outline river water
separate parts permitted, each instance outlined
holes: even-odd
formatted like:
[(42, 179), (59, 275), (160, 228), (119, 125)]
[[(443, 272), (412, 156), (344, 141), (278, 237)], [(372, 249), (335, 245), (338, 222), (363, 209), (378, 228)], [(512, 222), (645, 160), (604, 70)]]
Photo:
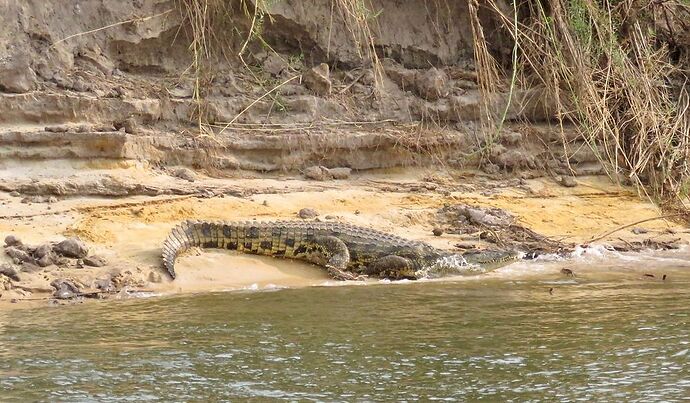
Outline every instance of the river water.
[[(669, 259), (619, 260), (607, 266), (603, 260), (579, 262), (575, 277), (567, 277), (551, 266), (564, 263), (522, 262), (501, 274), (471, 280), (334, 287), (315, 287), (184, 295), (0, 311), (0, 401), (128, 401), (265, 400), (280, 399), (307, 401), (473, 400), (483, 398), (492, 401), (558, 400), (563, 401), (676, 401), (690, 398), (690, 269), (679, 256)], [(534, 268), (529, 276), (515, 276), (516, 271), (527, 272)]]

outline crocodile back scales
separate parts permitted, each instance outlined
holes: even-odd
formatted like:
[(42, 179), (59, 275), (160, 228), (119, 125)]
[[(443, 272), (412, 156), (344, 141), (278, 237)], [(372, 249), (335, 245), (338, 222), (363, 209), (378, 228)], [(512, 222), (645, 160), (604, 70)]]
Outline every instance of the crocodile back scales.
[(192, 247), (216, 248), (269, 256), (308, 260), (310, 255), (319, 251), (320, 245), (314, 240), (318, 237), (333, 236), (341, 240), (347, 245), (350, 255), (349, 269), (364, 266), (376, 259), (389, 255), (395, 255), (418, 259), (421, 255), (438, 253), (433, 247), (423, 242), (410, 240), (382, 232), (349, 224), (324, 222), (284, 221), (263, 222), (255, 221), (218, 222), (200, 221), (186, 221), (172, 229), (164, 243), (162, 256), (165, 269), (175, 279), (175, 260), (183, 252)]

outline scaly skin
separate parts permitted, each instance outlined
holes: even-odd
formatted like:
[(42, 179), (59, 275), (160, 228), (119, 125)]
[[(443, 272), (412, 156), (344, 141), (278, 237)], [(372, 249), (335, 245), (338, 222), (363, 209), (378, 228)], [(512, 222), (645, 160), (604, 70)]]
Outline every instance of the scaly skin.
[(482, 252), (473, 254), (459, 255), (439, 250), (423, 242), (413, 241), (378, 231), (352, 225), (338, 223), (291, 221), (258, 222), (254, 221), (228, 222), (187, 221), (173, 228), (164, 244), (162, 257), (164, 266), (173, 279), (176, 275), (174, 267), (176, 257), (191, 247), (216, 248), (275, 257), (299, 259), (325, 267), (333, 278), (341, 280), (358, 280), (370, 276), (393, 279), (418, 279), (437, 269), (467, 264), (495, 268), (509, 263), (518, 258), (516, 252)]

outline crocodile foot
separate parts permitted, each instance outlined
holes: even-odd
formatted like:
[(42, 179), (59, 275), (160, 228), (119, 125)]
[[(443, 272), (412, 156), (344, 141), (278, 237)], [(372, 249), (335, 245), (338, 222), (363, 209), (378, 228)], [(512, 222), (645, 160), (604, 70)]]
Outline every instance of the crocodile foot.
[(337, 280), (344, 281), (348, 280), (353, 281), (363, 281), (367, 279), (367, 275), (359, 275), (345, 271), (330, 265), (327, 265), (326, 267), (330, 276)]

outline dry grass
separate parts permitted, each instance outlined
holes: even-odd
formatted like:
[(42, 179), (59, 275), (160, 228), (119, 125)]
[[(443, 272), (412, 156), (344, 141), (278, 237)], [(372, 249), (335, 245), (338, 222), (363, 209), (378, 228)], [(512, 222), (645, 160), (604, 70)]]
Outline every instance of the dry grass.
[[(551, 0), (546, 2), (532, 1), (521, 3), (516, 15), (507, 15), (492, 1), (493, 7), (517, 43), (513, 69), (514, 77), (520, 77), (522, 86), (543, 85), (557, 105), (559, 123), (576, 122), (581, 135), (605, 164), (611, 177), (626, 176), (648, 194), (663, 199), (686, 200), (690, 181), (690, 120), (688, 83), (670, 83), (673, 77), (688, 77), (688, 72), (681, 72), (670, 55), (667, 41), (662, 40), (662, 33), (668, 33), (675, 18), (681, 25), (687, 21), (689, 5), (674, 1), (646, 2), (627, 0), (614, 2), (585, 0)], [(483, 43), (483, 38), (475, 33), (475, 39)], [(478, 63), (479, 69), (485, 69), (486, 63)]]

